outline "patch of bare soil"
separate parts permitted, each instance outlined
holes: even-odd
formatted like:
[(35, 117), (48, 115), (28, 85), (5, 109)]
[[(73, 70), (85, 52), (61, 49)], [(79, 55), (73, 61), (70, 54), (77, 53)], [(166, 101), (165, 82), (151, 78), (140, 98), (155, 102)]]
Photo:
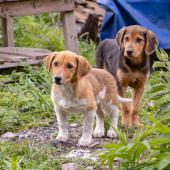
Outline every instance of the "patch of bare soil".
[[(33, 145), (48, 144), (52, 146), (57, 149), (56, 150), (55, 155), (67, 158), (78, 158), (87, 160), (94, 161), (94, 164), (97, 161), (99, 165), (99, 163), (98, 159), (96, 155), (96, 152), (102, 149), (102, 145), (100, 144), (109, 143), (115, 143), (117, 139), (111, 139), (106, 137), (100, 138), (93, 138), (93, 143), (88, 147), (82, 147), (78, 146), (78, 141), (82, 134), (82, 127), (79, 125), (75, 123), (69, 125), (69, 139), (66, 143), (57, 142), (55, 139), (58, 133), (58, 129), (56, 121), (54, 124), (47, 126), (28, 129), (20, 133), (14, 134), (15, 133), (10, 133), (8, 132), (0, 137), (0, 141), (5, 140), (12, 140), (10, 139), (20, 142), (25, 140), (29, 140)], [(104, 170), (108, 169), (104, 168)]]

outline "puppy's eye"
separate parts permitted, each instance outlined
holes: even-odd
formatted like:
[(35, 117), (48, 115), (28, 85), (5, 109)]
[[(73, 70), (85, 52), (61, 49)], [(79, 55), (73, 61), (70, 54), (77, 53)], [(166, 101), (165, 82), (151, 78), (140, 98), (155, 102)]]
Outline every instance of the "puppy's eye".
[(125, 41), (129, 41), (129, 38), (127, 37), (124, 38)]
[(54, 62), (54, 66), (57, 67), (58, 66), (58, 62)]
[(137, 38), (136, 41), (137, 43), (141, 43), (142, 41), (142, 39), (141, 38)]
[(67, 65), (68, 70), (69, 69), (73, 68), (73, 65), (69, 63)]

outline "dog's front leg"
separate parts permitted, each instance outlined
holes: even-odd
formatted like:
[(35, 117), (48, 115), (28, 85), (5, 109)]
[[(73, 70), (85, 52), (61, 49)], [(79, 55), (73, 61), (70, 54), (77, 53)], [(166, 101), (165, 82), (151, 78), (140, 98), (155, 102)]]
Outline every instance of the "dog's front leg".
[(135, 88), (134, 91), (133, 99), (131, 105), (131, 109), (132, 119), (134, 126), (139, 127), (141, 126), (139, 114), (138, 115), (140, 104), (141, 98), (143, 93), (144, 87), (139, 87), (141, 88)]
[(92, 136), (93, 128), (94, 120), (96, 112), (96, 110), (92, 110), (94, 111), (89, 111), (86, 113), (84, 113), (83, 129), (83, 133), (78, 143), (78, 145), (83, 146), (89, 146), (92, 142)]
[(57, 140), (62, 142), (66, 142), (68, 138), (68, 128), (67, 117), (66, 113), (59, 108), (56, 104), (54, 104), (54, 108), (56, 113), (58, 125), (59, 131), (58, 136), (56, 138)]

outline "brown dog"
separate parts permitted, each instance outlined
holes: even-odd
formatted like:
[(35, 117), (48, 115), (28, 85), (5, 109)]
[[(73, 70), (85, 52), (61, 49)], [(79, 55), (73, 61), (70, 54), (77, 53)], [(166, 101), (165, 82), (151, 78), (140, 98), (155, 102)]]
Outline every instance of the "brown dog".
[[(103, 111), (107, 112), (110, 117), (110, 127), (107, 133), (107, 137), (115, 137), (116, 135), (114, 128), (117, 128), (118, 116), (118, 109), (117, 107), (118, 101), (125, 102), (129, 102), (128, 99), (121, 98), (118, 94), (117, 89), (116, 82), (111, 74), (105, 70), (101, 69), (93, 69), (90, 65), (86, 59), (70, 51), (64, 51), (60, 52), (56, 52), (52, 53), (44, 59), (44, 64), (47, 70), (52, 73), (53, 81), (51, 93), (51, 96), (56, 114), (59, 128), (59, 132), (57, 138), (57, 140), (64, 142), (68, 139), (68, 125), (66, 119), (68, 112), (77, 113), (84, 113), (83, 134), (79, 141), (79, 145), (83, 146), (87, 146), (91, 144), (92, 140), (92, 131), (94, 137), (100, 137), (104, 136), (104, 115)], [(93, 133), (93, 124), (95, 115), (96, 117), (96, 127)]]
[(133, 124), (138, 127), (140, 126), (140, 119), (138, 114), (139, 110), (140, 100), (143, 93), (145, 83), (150, 73), (150, 56), (154, 51), (157, 45), (157, 40), (153, 32), (142, 27), (137, 25), (132, 26), (124, 27), (117, 33), (116, 39), (106, 39), (100, 43), (96, 52), (96, 60), (98, 68), (104, 68), (108, 70), (115, 78), (117, 82), (119, 94), (121, 97), (125, 96), (126, 90), (128, 86), (132, 87), (134, 90), (133, 98), (130, 108), (128, 104), (122, 104), (122, 123), (123, 125), (131, 127)]

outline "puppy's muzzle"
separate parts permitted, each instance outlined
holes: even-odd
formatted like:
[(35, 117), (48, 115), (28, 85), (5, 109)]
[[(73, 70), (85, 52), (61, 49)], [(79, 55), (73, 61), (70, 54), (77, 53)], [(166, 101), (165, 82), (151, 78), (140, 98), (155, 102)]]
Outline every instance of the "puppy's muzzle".
[(129, 49), (125, 52), (127, 53), (127, 57), (132, 57), (133, 53), (133, 50), (131, 49)]
[(62, 78), (63, 77), (54, 77), (54, 83), (58, 84), (59, 85), (63, 84), (61, 83), (62, 79)]

